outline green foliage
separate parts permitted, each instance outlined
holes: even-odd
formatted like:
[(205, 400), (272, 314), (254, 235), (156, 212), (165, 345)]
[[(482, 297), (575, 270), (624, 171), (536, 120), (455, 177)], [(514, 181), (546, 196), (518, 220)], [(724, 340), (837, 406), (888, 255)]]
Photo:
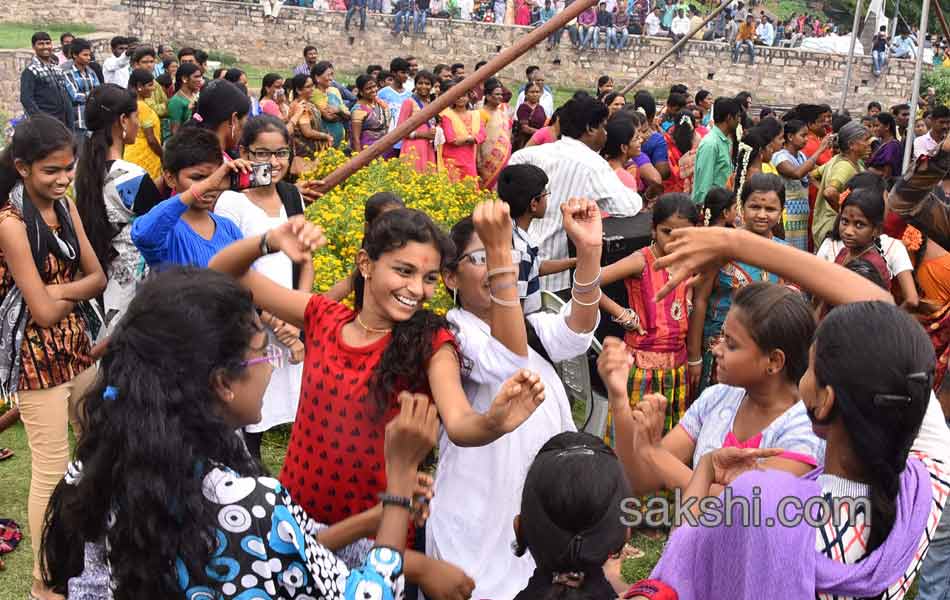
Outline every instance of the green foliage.
[(939, 101), (943, 104), (950, 104), (950, 68), (937, 67), (932, 70), (923, 74), (921, 81), (920, 94), (924, 95), (928, 87), (934, 87)]
[(208, 57), (209, 61), (220, 62), (222, 66), (230, 66), (234, 65), (238, 62), (238, 58), (234, 55), (227, 52), (210, 50), (208, 52)]
[(53, 40), (54, 46), (58, 46), (60, 34), (68, 31), (76, 36), (81, 36), (94, 32), (97, 28), (86, 24), (62, 22), (45, 23), (0, 22), (0, 48), (7, 49), (30, 48), (32, 34), (38, 31), (46, 31)]

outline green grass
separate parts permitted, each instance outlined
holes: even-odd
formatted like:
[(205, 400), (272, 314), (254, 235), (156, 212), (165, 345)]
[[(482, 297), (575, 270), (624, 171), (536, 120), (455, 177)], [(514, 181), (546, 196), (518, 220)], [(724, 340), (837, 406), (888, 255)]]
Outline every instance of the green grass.
[(8, 49), (31, 48), (31, 36), (37, 31), (47, 31), (53, 40), (54, 46), (58, 46), (60, 35), (66, 31), (78, 36), (94, 32), (96, 28), (87, 24), (71, 23), (28, 23), (6, 22), (0, 24), (0, 48)]
[[(24, 426), (20, 423), (0, 433), (0, 447), (9, 447), (15, 452), (15, 456), (0, 463), (0, 479), (3, 483), (0, 487), (0, 517), (12, 519), (17, 522), (26, 534), (27, 524), (27, 505), (30, 476), (30, 455)], [(26, 597), (31, 585), (32, 553), (29, 539), (25, 537), (14, 552), (2, 556), (6, 564), (6, 570), (0, 573), (0, 600), (21, 600)]]

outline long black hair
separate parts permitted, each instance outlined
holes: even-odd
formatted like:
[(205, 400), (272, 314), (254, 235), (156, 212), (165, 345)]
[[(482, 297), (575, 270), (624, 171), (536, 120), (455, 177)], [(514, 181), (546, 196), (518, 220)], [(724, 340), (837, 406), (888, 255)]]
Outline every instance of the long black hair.
[(627, 529), (622, 522), (622, 500), (630, 496), (630, 489), (620, 463), (613, 452), (601, 439), (584, 432), (565, 432), (554, 436), (540, 449), (528, 471), (523, 488), (519, 518), (516, 553), (530, 552), (544, 578), (545, 589), (538, 589), (535, 597), (547, 600), (599, 600), (609, 587), (604, 578), (603, 566), (609, 556), (621, 550), (626, 542)]
[(622, 153), (622, 146), (626, 145), (630, 145), (633, 138), (637, 131), (637, 128), (632, 119), (622, 118), (611, 118), (606, 125), (606, 140), (602, 149), (601, 153), (604, 158), (609, 159), (621, 157)]
[[(410, 319), (396, 324), (392, 330), (392, 337), (373, 373), (369, 385), (369, 397), (375, 404), (380, 416), (388, 408), (399, 386), (408, 384), (414, 389), (424, 389), (426, 380), (425, 366), (431, 356), (434, 336), (442, 329), (454, 329), (445, 318), (425, 309), (416, 310)], [(396, 209), (384, 213), (375, 220), (363, 242), (363, 247), (371, 260), (377, 260), (384, 254), (403, 248), (410, 242), (433, 245), (440, 255), (441, 267), (454, 253), (453, 243), (429, 217), (421, 211), (410, 209)], [(366, 282), (358, 268), (354, 278), (355, 304), (357, 310), (362, 309)]]
[(204, 86), (198, 98), (192, 118), (186, 125), (214, 130), (221, 124), (227, 122), (235, 113), (239, 120), (250, 112), (250, 102), (248, 96), (237, 85), (226, 80), (214, 80)]
[(691, 110), (685, 109), (672, 116), (673, 126), (670, 135), (673, 140), (676, 147), (682, 154), (689, 152), (693, 144), (695, 124), (695, 120)]
[(832, 419), (836, 413), (841, 418), (855, 455), (861, 457), (871, 489), (871, 528), (867, 552), (872, 552), (887, 538), (894, 524), (900, 475), (904, 470), (911, 446), (918, 433), (931, 396), (931, 384), (935, 368), (934, 349), (922, 327), (911, 315), (893, 305), (880, 302), (859, 302), (836, 307), (821, 323), (815, 337), (814, 373), (819, 387), (829, 386), (835, 391)]
[[(708, 191), (704, 200), (703, 211), (703, 222), (704, 226), (711, 226), (728, 211), (730, 207), (735, 206), (736, 202), (736, 193), (723, 187), (714, 186)], [(726, 227), (732, 227), (734, 224), (725, 224)]]
[(266, 90), (277, 82), (285, 78), (281, 75), (276, 73), (269, 73), (265, 74), (262, 80), (262, 85), (261, 90), (259, 96), (259, 100), (263, 100), (266, 94)]
[(128, 116), (137, 111), (137, 100), (134, 92), (114, 84), (105, 84), (92, 91), (87, 100), (85, 111), (86, 126), (91, 135), (85, 143), (77, 165), (75, 184), (75, 203), (90, 243), (104, 271), (108, 274), (109, 266), (117, 254), (111, 244), (118, 231), (108, 219), (103, 198), (103, 190), (108, 171), (107, 164), (108, 153), (113, 143), (113, 128), (123, 115)]
[(45, 114), (41, 113), (32, 116), (21, 122), (16, 126), (12, 140), (0, 154), (0, 207), (7, 205), (11, 191), (22, 180), (15, 167), (15, 163), (18, 159), (29, 166), (57, 151), (67, 149), (75, 150), (75, 137), (59, 120)]
[(208, 580), (206, 568), (217, 544), (213, 532), (217, 519), (215, 508), (201, 491), (205, 470), (219, 464), (247, 477), (262, 475), (262, 467), (252, 459), (231, 425), (221, 416), (220, 400), (209, 382), (218, 375), (232, 381), (244, 375), (243, 359), (253, 336), (260, 331), (251, 295), (228, 276), (206, 269), (174, 268), (145, 283), (118, 324), (99, 367), (97, 380), (83, 399), (83, 432), (74, 455), (83, 468), (78, 483), (61, 482), (52, 495), (46, 515), (41, 561), (45, 582), (60, 593), (65, 593), (68, 580), (83, 570), (83, 543), (105, 540), (116, 600), (181, 597), (175, 562), (180, 560), (198, 583)]
[(193, 63), (182, 63), (179, 67), (175, 74), (175, 79), (174, 86), (175, 92), (178, 92), (181, 88), (185, 80), (195, 73), (200, 71), (199, 67)]

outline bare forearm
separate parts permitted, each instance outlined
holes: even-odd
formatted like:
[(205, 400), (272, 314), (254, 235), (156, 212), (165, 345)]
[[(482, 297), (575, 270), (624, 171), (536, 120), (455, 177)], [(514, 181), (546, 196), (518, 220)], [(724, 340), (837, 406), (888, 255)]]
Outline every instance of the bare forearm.
[(317, 538), (317, 542), (333, 551), (336, 551), (360, 539), (370, 537), (376, 534), (376, 529), (379, 522), (379, 515), (372, 514), (379, 508), (366, 511), (337, 523), (319, 531)]
[(84, 276), (80, 279), (71, 282), (60, 284), (61, 294), (63, 299), (75, 302), (76, 301), (88, 300), (96, 297), (100, 294), (106, 285), (106, 281), (104, 275), (100, 272)]
[(503, 245), (485, 247), (488, 273), (498, 273), (489, 277), (490, 293), (492, 297), (490, 312), (491, 335), (512, 352), (520, 356), (528, 356), (527, 334), (524, 319), (524, 312), (519, 300), (517, 266), (513, 264), (510, 239), (507, 246)]
[(576, 258), (569, 258), (567, 259), (552, 259), (541, 262), (539, 270), (539, 276), (546, 276), (552, 274), (561, 272), (575, 267), (577, 260)]

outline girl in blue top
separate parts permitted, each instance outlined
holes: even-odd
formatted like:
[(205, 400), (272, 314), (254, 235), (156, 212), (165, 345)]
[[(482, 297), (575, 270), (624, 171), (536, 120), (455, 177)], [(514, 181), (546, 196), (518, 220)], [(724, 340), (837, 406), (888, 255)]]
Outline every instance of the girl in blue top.
[(208, 129), (187, 128), (174, 136), (166, 143), (163, 163), (165, 183), (173, 189), (183, 191), (160, 203), (132, 223), (131, 239), (150, 267), (171, 264), (206, 267), (211, 258), (222, 248), (243, 237), (240, 230), (230, 219), (213, 214), (212, 209), (219, 194), (229, 187), (231, 173), (240, 171), (249, 172), (250, 162), (241, 159), (228, 162), (223, 161), (218, 137)]
[[(706, 387), (717, 382), (713, 349), (720, 341), (724, 321), (731, 306), (734, 292), (754, 282), (781, 283), (778, 275), (746, 263), (731, 260), (716, 271), (703, 273), (699, 284), (695, 289), (687, 343), (689, 383), (692, 397), (697, 397)], [(772, 229), (780, 221), (785, 202), (785, 187), (782, 178), (771, 174), (755, 173), (747, 179), (741, 193), (741, 212), (744, 229), (783, 244), (784, 240), (772, 236)]]

